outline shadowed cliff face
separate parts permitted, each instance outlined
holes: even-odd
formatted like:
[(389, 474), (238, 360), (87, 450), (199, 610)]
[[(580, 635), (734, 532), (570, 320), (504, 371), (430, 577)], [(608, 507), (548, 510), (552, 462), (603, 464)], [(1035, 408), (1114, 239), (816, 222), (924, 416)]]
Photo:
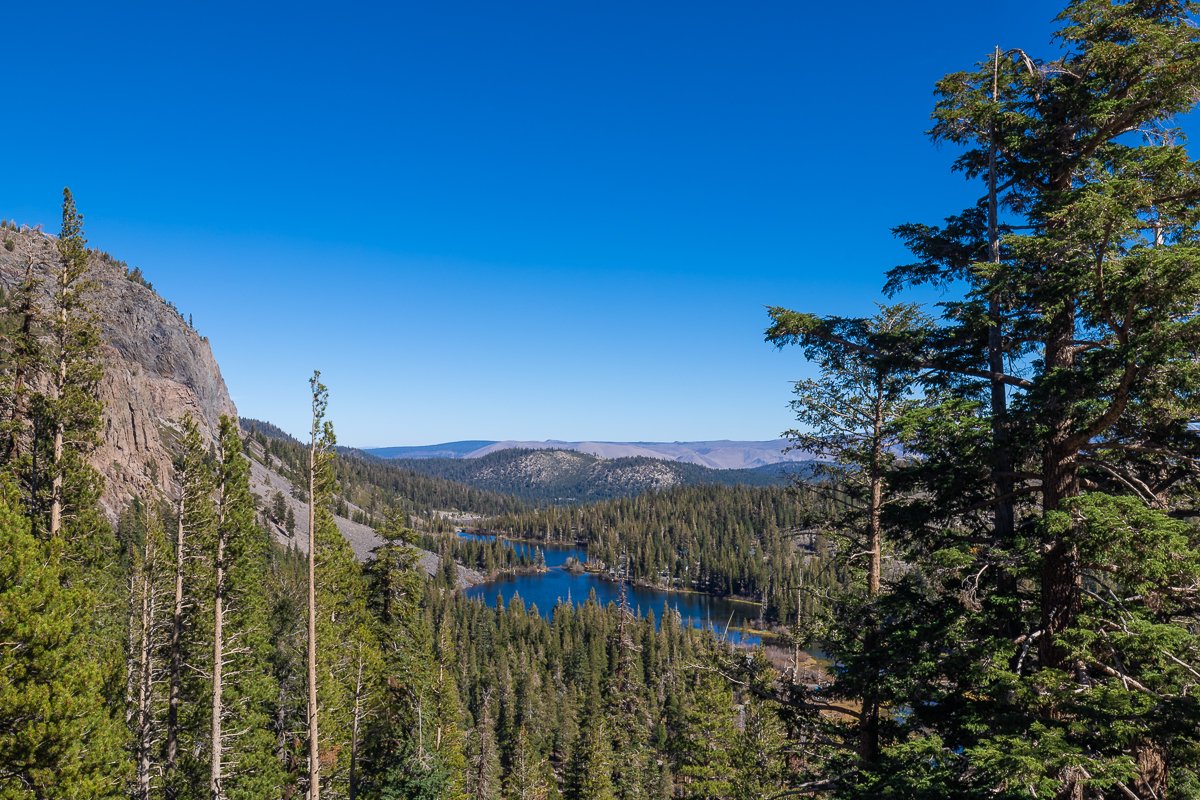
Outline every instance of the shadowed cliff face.
[[(92, 461), (105, 477), (104, 508), (113, 517), (135, 496), (150, 498), (157, 489), (168, 497), (174, 496), (172, 458), (180, 420), (190, 412), (206, 436), (214, 437), (220, 415), (237, 413), (207, 341), (189, 327), (180, 314), (149, 288), (127, 277), (125, 267), (93, 252), (89, 264), (97, 288), (92, 301), (104, 339), (104, 378), (99, 389), (104, 408), (102, 443)], [(0, 245), (0, 284), (7, 292), (20, 281), (31, 258), (43, 282), (43, 294), (47, 297), (58, 256), (53, 238), (37, 232), (2, 230), (0, 240), (13, 242), (13, 249)]]

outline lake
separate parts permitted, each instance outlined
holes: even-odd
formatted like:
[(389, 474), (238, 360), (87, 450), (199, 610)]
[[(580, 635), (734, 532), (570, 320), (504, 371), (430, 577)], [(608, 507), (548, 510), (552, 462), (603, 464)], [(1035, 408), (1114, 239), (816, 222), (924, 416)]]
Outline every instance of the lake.
[[(556, 604), (569, 599), (574, 605), (583, 604), (593, 590), (600, 603), (619, 602), (620, 585), (592, 573), (573, 573), (561, 568), (570, 557), (586, 562), (586, 549), (571, 545), (534, 545), (518, 542), (506, 543), (520, 552), (532, 553), (537, 546), (542, 548), (548, 569), (546, 573), (510, 575), (466, 589), (465, 596), (482, 600), (494, 608), (498, 597), (507, 605), (514, 596), (519, 596), (527, 606), (535, 605), (542, 616), (549, 619)], [(678, 611), (683, 619), (696, 627), (711, 628), (720, 633), (728, 627), (728, 639), (734, 643), (757, 644), (762, 641), (759, 636), (742, 632), (736, 628), (757, 626), (759, 605), (697, 593), (674, 592), (629, 585), (627, 591), (629, 604), (641, 617), (653, 609), (657, 619), (661, 619), (664, 607)], [(459, 532), (460, 538), (489, 539), (493, 537)]]

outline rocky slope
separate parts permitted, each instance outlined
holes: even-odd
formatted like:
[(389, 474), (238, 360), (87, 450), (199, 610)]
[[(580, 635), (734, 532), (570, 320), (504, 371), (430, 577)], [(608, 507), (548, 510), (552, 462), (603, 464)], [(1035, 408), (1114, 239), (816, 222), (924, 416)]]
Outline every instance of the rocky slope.
[[(283, 496), (285, 504), (292, 510), (296, 523), (294, 533), (290, 534), (280, 525), (272, 524), (273, 531), (278, 541), (286, 547), (294, 547), (302, 552), (307, 552), (308, 540), (307, 504), (300, 499), (303, 495), (284, 474), (283, 465), (263, 450), (257, 443), (250, 443), (251, 473), (251, 489), (260, 498), (268, 502), (277, 492)], [(339, 530), (350, 544), (358, 560), (365, 561), (376, 547), (383, 543), (383, 539), (371, 527), (341, 516), (334, 515)], [(418, 549), (420, 566), (431, 576), (439, 573), (441, 562), (438, 554)], [(484, 576), (477, 571), (458, 565), (458, 585), (462, 588), (484, 582)]]
[[(106, 477), (103, 505), (113, 516), (135, 496), (150, 497), (157, 491), (170, 494), (173, 443), (184, 415), (191, 413), (206, 436), (214, 435), (220, 416), (237, 414), (207, 340), (190, 327), (178, 311), (141, 282), (129, 277), (124, 264), (93, 250), (89, 263), (97, 284), (94, 301), (104, 340), (104, 378), (99, 389), (104, 406), (103, 439), (93, 461)], [(8, 230), (0, 231), (0, 285), (7, 291), (20, 281), (31, 261), (36, 272), (48, 278), (57, 258), (54, 238), (32, 229)]]
[[(222, 414), (237, 419), (237, 412), (207, 340), (192, 328), (175, 307), (162, 298), (123, 263), (99, 251), (91, 251), (89, 267), (97, 284), (92, 299), (103, 338), (104, 377), (99, 388), (104, 408), (102, 441), (92, 461), (106, 479), (102, 502), (107, 513), (113, 518), (135, 497), (173, 496), (173, 456), (182, 418), (191, 413), (204, 436), (214, 439)], [(0, 287), (7, 292), (21, 281), (29, 263), (43, 279), (43, 299), (47, 298), (57, 254), (54, 238), (35, 229), (0, 229)], [(281, 542), (304, 549), (307, 543), (307, 514), (289, 481), (265, 465), (261, 452), (252, 463), (252, 490), (262, 498), (281, 491), (293, 507), (297, 522), (296, 536), (290, 538), (281, 528), (274, 531)], [(337, 516), (339, 529), (351, 544), (357, 556), (364, 559), (381, 540), (370, 527)], [(438, 569), (438, 556), (423, 552), (422, 565), (432, 573)], [(481, 580), (481, 576), (462, 569), (459, 582), (465, 585)]]

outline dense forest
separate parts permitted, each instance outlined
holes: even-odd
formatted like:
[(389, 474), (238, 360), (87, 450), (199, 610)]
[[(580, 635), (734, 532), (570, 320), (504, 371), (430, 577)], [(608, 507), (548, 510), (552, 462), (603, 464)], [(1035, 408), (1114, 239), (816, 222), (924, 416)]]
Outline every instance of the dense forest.
[(750, 598), (764, 603), (763, 620), (790, 624), (799, 605), (811, 612), (825, 593), (840, 581), (838, 561), (824, 557), (831, 553), (823, 522), (831, 516), (831, 501), (818, 487), (789, 489), (777, 488), (698, 486), (654, 492), (577, 507), (551, 508), (485, 520), (485, 528), (511, 538), (551, 542), (578, 542), (587, 546), (589, 567), (644, 584)]
[[(100, 350), (82, 220), (68, 191), (53, 263), (32, 265), (3, 298), (0, 380), (0, 800), (328, 798), (498, 800), (712, 800), (795, 797), (1146, 800), (1200, 797), (1200, 163), (1191, 158), (1178, 120), (1200, 101), (1200, 4), (1181, 0), (1073, 0), (1059, 17), (1056, 54), (1001, 48), (937, 83), (931, 139), (950, 148), (979, 199), (936, 224), (908, 223), (895, 230), (913, 257), (884, 277), (888, 297), (928, 284), (944, 293), (934, 308), (892, 302), (859, 319), (771, 307), (766, 342), (801, 351), (816, 373), (795, 385), (793, 442), (821, 458), (821, 479), (801, 493), (769, 488), (688, 488), (577, 508), (542, 509), (338, 453), (319, 372), (312, 377), (309, 441), (286, 441), (261, 428), (247, 439), (229, 416), (210, 438), (189, 418), (178, 419), (173, 492), (132, 502), (113, 524), (99, 504), (104, 477), (90, 461), (101, 437)], [(496, 516), (495, 527), (529, 538), (583, 538), (612, 576), (759, 596), (791, 625), (791, 663), (687, 627), (671, 613), (640, 619), (622, 604), (559, 606), (549, 621), (516, 602), (490, 610), (418, 569), (413, 524), (443, 503)], [(249, 483), (251, 445), (282, 463), (307, 502), (309, 541), (284, 551), (264, 528)], [(384, 543), (360, 564), (333, 521), (342, 504), (376, 524)], [(805, 647), (823, 651), (825, 666), (800, 668)]]

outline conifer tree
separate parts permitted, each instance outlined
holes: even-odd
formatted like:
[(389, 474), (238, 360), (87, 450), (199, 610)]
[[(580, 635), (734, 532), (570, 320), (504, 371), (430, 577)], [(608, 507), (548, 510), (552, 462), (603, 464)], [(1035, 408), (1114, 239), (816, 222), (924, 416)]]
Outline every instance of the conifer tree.
[(42, 427), (50, 436), (48, 535), (53, 539), (62, 533), (64, 515), (87, 510), (98, 496), (98, 477), (87, 461), (87, 457), (98, 441), (101, 409), (96, 390), (103, 372), (99, 359), (99, 332), (88, 300), (95, 284), (89, 274), (87, 249), (83, 231), (83, 216), (77, 211), (70, 189), (63, 189), (62, 229), (57, 244), (60, 261), (55, 272), (49, 322), (50, 338), (47, 356), (51, 363), (50, 392), (41, 403)]
[(517, 728), (513, 745), (512, 765), (504, 780), (503, 800), (548, 800), (551, 796), (551, 782), (547, 779), (550, 772), (550, 766), (533, 745), (528, 729), (524, 724)]
[(394, 513), (379, 531), (386, 542), (375, 551), (373, 560), (367, 565), (372, 609), (379, 622), (380, 663), (378, 670), (384, 683), (384, 695), (369, 734), (368, 758), (376, 775), (367, 779), (369, 791), (439, 796), (449, 770), (440, 761), (437, 750), (438, 735), (432, 633), (422, 609), (425, 579), (417, 567), (417, 553), (411, 545), (413, 532), (405, 528)]
[(472, 732), (468, 789), (471, 800), (498, 800), (500, 796), (500, 785), (501, 771), (496, 736), (492, 692), (490, 688), (485, 692), (480, 704), (480, 712)]
[(0, 482), (0, 643), (0, 779), (0, 797), (21, 800), (54, 797), (66, 800), (115, 799), (124, 796), (126, 770), (120, 726), (104, 696), (103, 671), (86, 646), (91, 631), (89, 614), (79, 612), (96, 600), (86, 587), (66, 583), (59, 567), (62, 543), (34, 538), (11, 482)]
[[(838, 592), (828, 610), (838, 615), (824, 639), (825, 650), (848, 668), (838, 675), (845, 680), (822, 691), (826, 696), (850, 698), (858, 703), (858, 757), (869, 764), (878, 758), (881, 707), (885, 700), (880, 683), (886, 670), (877, 660), (885, 645), (873, 606), (881, 591), (885, 504), (892, 500), (889, 479), (909, 416), (919, 404), (913, 397), (915, 374), (906, 352), (913, 333), (926, 323), (914, 306), (883, 306), (875, 317), (864, 320), (826, 320), (816, 323), (780, 309), (771, 311), (776, 322), (766, 337), (779, 345), (801, 341), (808, 359), (820, 365), (820, 377), (796, 383), (792, 406), (802, 427), (784, 434), (798, 446), (822, 461), (818, 474), (827, 481), (815, 489), (828, 491), (839, 510), (821, 524), (847, 538), (837, 554), (846, 572), (862, 578), (845, 581), (847, 591)], [(821, 325), (827, 334), (818, 338), (796, 333), (812, 323)], [(865, 555), (866, 570), (858, 567)]]
[(787, 788), (787, 773), (785, 753), (787, 746), (786, 730), (772, 706), (760, 698), (748, 697), (744, 705), (741, 728), (732, 758), (735, 771), (732, 799), (737, 800), (754, 800), (758, 798), (776, 796)]
[(0, 447), (0, 466), (19, 476), (22, 471), (17, 468), (18, 461), (33, 445), (30, 412), (30, 397), (33, 386), (44, 368), (42, 343), (39, 338), (39, 318), (42, 313), (38, 303), (41, 281), (34, 259), (30, 256), (21, 282), (14, 290), (4, 296), (2, 342), (4, 358), (0, 371)]
[[(176, 460), (177, 499), (174, 518), (173, 577), (173, 597), (167, 658), (168, 699), (163, 762), (165, 795), (172, 800), (180, 793), (180, 777), (177, 772), (180, 757), (181, 707), (185, 700), (185, 667), (195, 646), (196, 584), (193, 568), (197, 541), (208, 541), (208, 528), (212, 520), (212, 470), (207, 451), (194, 418), (189, 415), (183, 419), (179, 453)], [(198, 698), (193, 696), (186, 699), (197, 703)]]
[[(906, 448), (916, 454), (896, 480), (911, 487), (911, 501), (896, 511), (912, 537), (904, 543), (909, 571), (888, 599), (888, 613), (906, 621), (892, 645), (888, 676), (907, 713), (894, 720), (895, 745), (857, 795), (990, 792), (994, 796), (1161, 796), (1188, 791), (1196, 782), (1195, 717), (1188, 691), (1168, 677), (1180, 662), (1195, 670), (1186, 587), (1193, 525), (1168, 536), (1157, 514), (1191, 515), (1198, 439), (1187, 427), (1200, 416), (1196, 354), (1200, 344), (1200, 238), (1197, 233), (1200, 170), (1188, 155), (1173, 118), (1191, 109), (1200, 95), (1200, 41), (1193, 21), (1200, 5), (1180, 0), (1158, 3), (1074, 0), (1059, 17), (1062, 55), (1044, 62), (1018, 50), (990, 56), (974, 71), (950, 74), (939, 85), (933, 137), (964, 148), (956, 166), (972, 178), (986, 175), (990, 187), (984, 202), (940, 226), (910, 225), (898, 229), (917, 261), (892, 271), (888, 289), (924, 282), (966, 285), (965, 297), (946, 305), (943, 324), (914, 330), (910, 364), (926, 371), (933, 408), (912, 418)], [(837, 343), (836, 324), (801, 315), (789, 317), (792, 333)], [(1180, 612), (1146, 619), (1145, 599)], [(1013, 525), (1002, 524), (1004, 508), (1011, 506)]]
[[(315, 371), (310, 381), (312, 408), (308, 464), (308, 572), (307, 623), (307, 680), (308, 762), (308, 800), (320, 800), (320, 751), (317, 668), (317, 556), (318, 536), (317, 532), (318, 510), (328, 491), (325, 486), (329, 479), (328, 467), (332, 445), (332, 429), (324, 420), (328, 402), (328, 391), (320, 381), (320, 371)], [(320, 487), (322, 494), (319, 500), (318, 493)]]
[(589, 694), (583, 710), (578, 739), (573, 747), (565, 778), (563, 795), (566, 800), (617, 800), (612, 777), (613, 757), (609, 724), (604, 714), (597, 686)]
[(255, 524), (255, 510), (249, 483), (249, 470), (236, 420), (224, 416), (220, 419), (217, 473), (215, 483), (216, 506), (212, 545), (213, 595), (212, 730), (209, 745), (211, 799), (248, 800), (280, 793), (283, 781), (282, 767), (275, 755), (271, 723), (279, 690), (271, 666), (272, 649), (267, 621), (269, 613), (265, 579), (268, 569), (269, 534)]
[(161, 687), (167, 672), (162, 665), (168, 650), (169, 620), (166, 615), (170, 594), (170, 552), (161, 517), (136, 500), (121, 519), (118, 529), (119, 538), (125, 542), (129, 561), (129, 636), (127, 648), (127, 686), (126, 715), (131, 731), (135, 776), (132, 794), (135, 800), (148, 800), (152, 797), (153, 783), (162, 770), (158, 761), (162, 722)]
[(679, 780), (680, 796), (689, 800), (720, 800), (732, 795), (734, 768), (731, 758), (736, 751), (737, 737), (733, 709), (732, 691), (725, 679), (710, 667), (705, 666), (698, 669), (687, 680), (692, 683), (691, 694), (684, 707), (678, 747), (678, 765), (675, 772)]

